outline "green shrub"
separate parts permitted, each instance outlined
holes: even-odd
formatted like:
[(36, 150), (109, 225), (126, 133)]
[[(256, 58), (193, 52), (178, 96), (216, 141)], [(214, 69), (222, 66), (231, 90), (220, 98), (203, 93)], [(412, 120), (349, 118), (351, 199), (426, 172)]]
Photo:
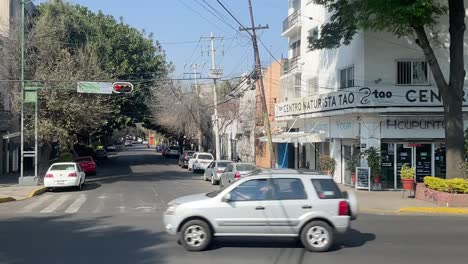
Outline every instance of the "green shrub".
[(59, 162), (72, 162), (73, 160), (73, 155), (71, 153), (67, 152), (65, 153), (61, 153), (59, 157)]
[(468, 194), (468, 180), (466, 180), (461, 178), (447, 179), (449, 180), (438, 178), (439, 177), (427, 176), (425, 177), (424, 178), (424, 183), (427, 188), (438, 191), (453, 193), (463, 193)]

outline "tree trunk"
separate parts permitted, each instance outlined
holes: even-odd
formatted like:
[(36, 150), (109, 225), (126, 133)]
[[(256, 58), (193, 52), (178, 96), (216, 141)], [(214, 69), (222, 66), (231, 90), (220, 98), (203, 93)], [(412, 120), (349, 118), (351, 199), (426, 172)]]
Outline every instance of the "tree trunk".
[(449, 0), (450, 32), (450, 83), (448, 84), (444, 77), (439, 64), (423, 27), (413, 27), (418, 38), (417, 43), (422, 49), (432, 72), (443, 101), (444, 111), (445, 130), (446, 152), (446, 177), (449, 178), (461, 177), (461, 172), (460, 167), (464, 160), (464, 130), (462, 106), (464, 93), (463, 92), (464, 79), (465, 75), (464, 68), (464, 33), (465, 27), (464, 20), (465, 12), (463, 0)]
[(461, 166), (464, 161), (464, 135), (463, 112), (462, 110), (464, 93), (463, 90), (465, 73), (464, 66), (464, 40), (465, 22), (464, 24), (465, 15), (464, 0), (449, 0), (449, 22), (450, 44), (450, 70), (449, 89), (441, 95), (444, 101), (444, 114), (446, 121), (446, 140), (447, 150), (446, 154), (447, 178), (461, 177)]

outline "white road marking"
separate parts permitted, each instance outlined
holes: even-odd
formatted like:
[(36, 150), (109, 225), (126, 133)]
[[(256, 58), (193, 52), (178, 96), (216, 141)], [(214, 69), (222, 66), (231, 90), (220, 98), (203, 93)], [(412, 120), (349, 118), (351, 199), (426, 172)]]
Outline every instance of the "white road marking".
[(93, 210), (93, 213), (97, 213), (101, 212), (104, 206), (104, 199), (106, 199), (109, 197), (105, 194), (102, 195), (97, 198), (99, 199), (97, 207)]
[(33, 202), (22, 208), (19, 212), (20, 213), (26, 213), (30, 212), (37, 207), (44, 203), (50, 199), (51, 199), (52, 195), (45, 195), (37, 199)]
[(80, 194), (80, 195), (65, 211), (65, 213), (76, 213), (86, 201), (86, 195), (84, 194)]
[(124, 213), (126, 211), (126, 207), (122, 205), (124, 205), (124, 203), (123, 194), (119, 194), (120, 200), (120, 202), (122, 206), (116, 207), (119, 208), (120, 213)]
[(65, 202), (70, 196), (71, 195), (65, 195), (61, 196), (53, 202), (47, 207), (41, 211), (39, 212), (42, 213), (49, 213), (53, 212)]

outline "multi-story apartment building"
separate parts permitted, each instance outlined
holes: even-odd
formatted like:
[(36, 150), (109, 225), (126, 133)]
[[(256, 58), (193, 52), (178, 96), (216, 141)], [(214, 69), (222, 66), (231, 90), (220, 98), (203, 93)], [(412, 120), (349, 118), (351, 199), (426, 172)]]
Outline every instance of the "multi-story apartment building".
[[(406, 163), (415, 167), (418, 181), (428, 175), (445, 176), (445, 158), (443, 109), (440, 95), (422, 51), (411, 38), (398, 38), (391, 33), (379, 32), (358, 32), (350, 44), (336, 49), (308, 50), (308, 38), (319, 37), (319, 27), (329, 19), (330, 15), (325, 8), (309, 0), (290, 0), (288, 16), (283, 23), (283, 36), (289, 39), (289, 50), (287, 62), (283, 64), (280, 101), (276, 106), (275, 120), (287, 122), (287, 132), (275, 140), (278, 144), (278, 160), (290, 159), (295, 163), (289, 167), (307, 167), (313, 169), (319, 169), (319, 155), (330, 155), (336, 162), (334, 177), (337, 182), (351, 184), (351, 171), (355, 168), (347, 168), (345, 160), (353, 154), (374, 147), (380, 149), (382, 156), (382, 184), (385, 189), (400, 189), (400, 167)], [(448, 48), (435, 50), (445, 76), (449, 74)], [(442, 17), (440, 24), (448, 25), (448, 17)], [(463, 110), (468, 112), (468, 103)], [(363, 167), (367, 161), (362, 160)]]

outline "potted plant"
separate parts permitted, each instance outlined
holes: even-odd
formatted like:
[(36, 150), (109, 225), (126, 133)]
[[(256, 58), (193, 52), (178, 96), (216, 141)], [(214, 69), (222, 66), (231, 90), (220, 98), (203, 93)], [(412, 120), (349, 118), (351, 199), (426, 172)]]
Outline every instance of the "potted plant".
[(403, 165), (400, 172), (401, 177), (401, 181), (403, 185), (403, 189), (406, 190), (414, 190), (415, 182), (414, 180), (416, 172), (415, 168), (412, 168), (407, 165), (408, 164), (403, 164)]
[(327, 155), (321, 155), (319, 159), (320, 163), (320, 169), (329, 175), (332, 175), (335, 169), (336, 162), (335, 161), (333, 158)]
[(371, 170), (372, 178), (373, 183), (381, 183), (381, 155), (379, 149), (378, 149), (374, 147), (371, 147), (365, 151), (364, 154), (366, 157), (368, 165)]
[(351, 176), (352, 184), (354, 185), (356, 181), (356, 171), (355, 169), (360, 163), (362, 155), (362, 153), (358, 152), (360, 153), (353, 153), (353, 154), (350, 158), (346, 158), (346, 163), (347, 169), (351, 172)]

